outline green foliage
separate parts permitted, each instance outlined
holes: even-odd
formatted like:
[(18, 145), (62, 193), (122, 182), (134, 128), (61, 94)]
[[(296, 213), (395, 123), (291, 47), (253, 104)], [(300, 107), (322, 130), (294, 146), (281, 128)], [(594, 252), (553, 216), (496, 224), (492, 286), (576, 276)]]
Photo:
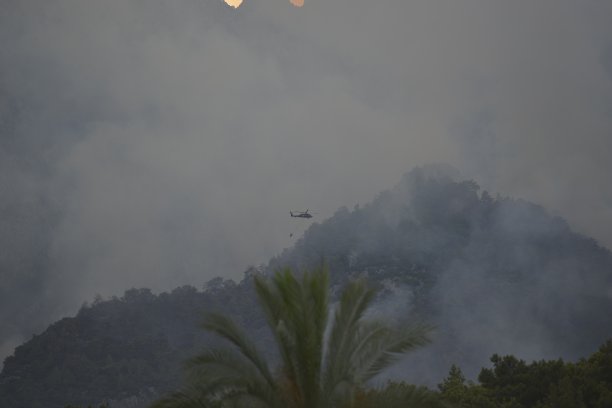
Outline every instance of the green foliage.
[(452, 364), (448, 375), (438, 387), (442, 399), (457, 408), (494, 408), (498, 406), (494, 401), (487, 390), (481, 386), (475, 385), (471, 382), (467, 382), (460, 368)]
[(612, 340), (608, 340), (598, 351), (585, 360), (581, 360), (574, 364), (567, 364), (560, 381), (552, 386), (549, 393), (539, 408), (589, 407), (598, 408), (612, 407)]
[[(328, 330), (330, 315), (328, 275), (326, 269), (320, 268), (297, 279), (289, 269), (276, 273), (271, 280), (256, 276), (254, 282), (258, 297), (278, 349), (280, 368), (274, 372), (249, 338), (227, 317), (216, 314), (209, 315), (202, 327), (228, 342), (232, 347), (210, 349), (189, 360), (189, 385), (185, 390), (158, 402), (154, 408), (183, 408), (214, 405), (246, 407), (255, 406), (281, 408), (289, 407), (298, 408), (343, 407), (355, 400), (359, 387), (389, 366), (402, 354), (427, 342), (427, 328), (421, 326), (395, 330), (378, 322), (366, 322), (363, 316), (374, 298), (374, 291), (362, 281), (353, 282), (343, 291)], [(326, 339), (326, 329), (330, 333)]]
[(537, 361), (527, 365), (523, 360), (519, 360), (512, 356), (503, 356), (493, 355), (491, 359), (494, 369), (483, 369), (478, 378), (484, 388), (490, 391), (496, 400), (511, 406), (524, 407), (531, 407), (545, 398), (551, 386), (559, 382), (564, 373), (565, 366), (562, 360), (546, 361)]
[(453, 365), (448, 375), (439, 386), (441, 398), (457, 407), (508, 408), (601, 408), (612, 407), (612, 340), (608, 340), (600, 349), (588, 358), (574, 363), (565, 363), (561, 360), (536, 361), (529, 364), (512, 356), (492, 355), (493, 368), (483, 368), (478, 377), (480, 384), (467, 383), (460, 369)]

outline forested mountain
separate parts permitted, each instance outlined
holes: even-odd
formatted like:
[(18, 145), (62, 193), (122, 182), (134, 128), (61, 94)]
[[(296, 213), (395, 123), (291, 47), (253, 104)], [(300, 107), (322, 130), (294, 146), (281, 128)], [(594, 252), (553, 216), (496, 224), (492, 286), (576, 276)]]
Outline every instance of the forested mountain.
[(379, 195), (372, 203), (351, 209), (341, 208), (328, 220), (313, 224), (292, 248), (272, 259), (267, 267), (249, 269), (240, 283), (218, 279), (209, 282), (202, 291), (188, 286), (154, 296), (148, 289), (129, 289), (122, 298), (99, 299), (81, 309), (75, 317), (63, 319), (18, 348), (6, 361), (0, 379), (0, 407), (62, 407), (67, 404), (92, 404), (115, 399), (115, 406), (132, 406), (178, 386), (181, 361), (212, 340), (196, 327), (205, 311), (221, 310), (235, 317), (266, 351), (269, 337), (256, 307), (250, 276), (288, 265), (300, 270), (326, 261), (336, 289), (354, 277), (364, 277), (381, 290), (373, 314), (395, 321), (420, 319), (436, 326), (432, 344), (411, 356), (393, 372), (393, 377), (430, 385), (439, 383), (454, 362), (472, 379), (493, 353), (512, 354), (525, 360), (563, 358), (573, 360), (593, 353), (612, 333), (609, 317), (612, 311), (612, 254), (593, 240), (573, 232), (564, 220), (550, 215), (541, 207), (521, 200), (491, 196), (472, 181), (459, 181), (450, 169), (426, 166), (409, 172), (396, 187)]
[(272, 268), (284, 265), (303, 267), (326, 259), (338, 282), (350, 276), (365, 276), (384, 285), (390, 295), (381, 305), (381, 313), (403, 319), (413, 313), (438, 327), (438, 334), (433, 345), (421, 351), (410, 362), (413, 380), (435, 383), (452, 363), (459, 363), (470, 377), (474, 377), (489, 355), (496, 353), (513, 353), (527, 359), (566, 357), (573, 359), (590, 354), (612, 333), (609, 317), (612, 313), (612, 253), (592, 239), (573, 232), (562, 218), (550, 215), (543, 207), (522, 200), (490, 195), (474, 182), (458, 180), (454, 169), (437, 165), (411, 170), (393, 190), (383, 192), (370, 204), (350, 210), (342, 207), (326, 222), (313, 225), (294, 246), (269, 262)]
[(249, 278), (238, 284), (218, 278), (209, 282), (203, 292), (189, 286), (180, 287), (169, 293), (154, 295), (147, 289), (130, 289), (122, 297), (103, 301), (99, 299), (83, 307), (75, 317), (63, 319), (53, 324), (44, 332), (17, 348), (15, 355), (7, 358), (0, 379), (0, 407), (63, 407), (68, 404), (86, 405), (114, 400), (115, 405), (128, 407), (138, 402), (146, 402), (177, 386), (181, 379), (181, 362), (212, 341), (198, 326), (206, 311), (222, 309), (236, 317), (237, 321), (255, 336), (264, 323), (253, 304), (254, 300)]

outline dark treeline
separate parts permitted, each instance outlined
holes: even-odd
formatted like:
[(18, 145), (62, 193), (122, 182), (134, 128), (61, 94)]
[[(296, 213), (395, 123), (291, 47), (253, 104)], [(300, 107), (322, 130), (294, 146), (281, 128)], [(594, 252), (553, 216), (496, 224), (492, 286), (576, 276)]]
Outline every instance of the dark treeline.
[[(511, 355), (502, 356), (493, 355), (490, 360), (493, 367), (481, 369), (477, 382), (467, 381), (459, 367), (452, 365), (448, 374), (434, 390), (405, 383), (389, 383), (385, 386), (377, 389), (364, 390), (361, 397), (365, 400), (364, 407), (373, 406), (367, 402), (374, 401), (388, 408), (400, 407), (409, 408), (415, 406), (420, 408), (437, 407), (472, 408), (603, 408), (612, 407), (612, 340), (608, 340), (591, 356), (574, 363), (561, 360), (542, 360), (528, 363)], [(421, 399), (417, 405), (401, 404), (417, 392), (421, 394)]]
[(500, 407), (523, 408), (531, 407), (546, 408), (595, 407), (599, 408), (612, 407), (612, 339), (608, 341), (589, 357), (575, 362), (565, 362), (561, 359), (535, 361), (529, 364), (511, 355), (504, 356), (494, 355), (490, 358), (493, 368), (483, 368), (480, 372), (477, 383), (467, 381), (458, 367), (453, 365), (448, 375), (439, 386), (440, 393), (443, 398), (459, 407)]
[[(383, 386), (363, 389), (359, 392), (354, 404), (354, 408), (365, 408), (383, 406), (389, 408), (508, 408), (608, 408), (612, 406), (612, 340), (608, 340), (592, 355), (577, 362), (566, 362), (561, 359), (555, 360), (542, 360), (529, 363), (510, 355), (503, 356), (493, 355), (490, 360), (492, 364), (492, 368), (482, 368), (476, 382), (466, 380), (460, 368), (452, 364), (447, 376), (434, 389), (401, 382), (389, 382)], [(105, 404), (99, 408), (111, 408)], [(73, 405), (65, 408), (79, 408)]]

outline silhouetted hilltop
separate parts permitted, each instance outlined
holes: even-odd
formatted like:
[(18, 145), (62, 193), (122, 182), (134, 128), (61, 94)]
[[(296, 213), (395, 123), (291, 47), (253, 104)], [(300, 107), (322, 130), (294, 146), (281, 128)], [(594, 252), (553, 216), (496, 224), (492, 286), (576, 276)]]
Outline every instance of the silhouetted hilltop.
[(563, 219), (549, 215), (542, 207), (520, 200), (492, 196), (472, 181), (459, 180), (452, 169), (437, 166), (418, 168), (407, 174), (398, 185), (361, 207), (339, 209), (330, 219), (312, 225), (292, 248), (272, 259), (266, 268), (248, 270), (241, 283), (215, 278), (202, 291), (188, 286), (156, 296), (146, 289), (131, 289), (120, 298), (98, 300), (80, 310), (76, 317), (63, 319), (18, 348), (14, 356), (7, 358), (0, 380), (0, 405), (4, 407), (63, 407), (66, 403), (87, 405), (115, 399), (115, 407), (139, 403), (178, 386), (181, 360), (211, 341), (196, 325), (204, 311), (221, 310), (230, 314), (266, 349), (267, 335), (256, 306), (250, 276), (255, 273), (266, 273), (288, 265), (300, 270), (324, 261), (329, 265), (334, 285), (341, 285), (350, 278), (365, 277), (381, 289), (375, 315), (399, 322), (414, 318), (426, 321), (438, 327), (432, 344), (413, 355), (395, 370), (393, 376), (415, 382), (432, 384), (441, 381), (452, 363), (460, 365), (471, 379), (493, 353), (513, 354), (525, 360), (562, 357), (571, 360), (591, 353), (612, 334), (609, 317), (612, 311), (612, 254), (593, 240), (573, 232)]
[(122, 297), (105, 300), (98, 299), (93, 304), (84, 306), (75, 317), (65, 318), (53, 324), (44, 332), (17, 348), (14, 356), (6, 358), (0, 381), (0, 407), (63, 407), (69, 403), (86, 406), (107, 401), (123, 401), (129, 406), (136, 401), (146, 401), (178, 386), (181, 381), (181, 362), (213, 340), (197, 327), (205, 312), (222, 309), (233, 315), (241, 325), (254, 334), (263, 323), (257, 308), (253, 307), (254, 301), (249, 278), (245, 279), (239, 284), (219, 278), (209, 281), (202, 292), (191, 286), (180, 287), (169, 293), (153, 294), (147, 289), (129, 289)]

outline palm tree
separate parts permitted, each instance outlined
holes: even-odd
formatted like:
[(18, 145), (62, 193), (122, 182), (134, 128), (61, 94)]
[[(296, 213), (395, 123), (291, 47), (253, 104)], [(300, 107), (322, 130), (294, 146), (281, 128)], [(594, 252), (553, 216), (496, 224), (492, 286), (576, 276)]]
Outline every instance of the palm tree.
[(330, 408), (350, 406), (358, 388), (394, 362), (401, 354), (426, 343), (429, 329), (423, 326), (415, 326), (396, 331), (380, 322), (365, 320), (364, 316), (376, 293), (362, 281), (351, 282), (343, 291), (330, 323), (329, 279), (327, 271), (323, 266), (296, 279), (289, 268), (278, 272), (270, 279), (257, 276), (254, 280), (257, 294), (278, 348), (281, 364), (279, 370), (274, 372), (247, 336), (228, 318), (219, 314), (208, 315), (203, 327), (229, 342), (234, 347), (211, 349), (188, 361), (190, 386), (185, 390), (158, 402), (154, 408), (179, 408), (233, 406), (277, 408)]

